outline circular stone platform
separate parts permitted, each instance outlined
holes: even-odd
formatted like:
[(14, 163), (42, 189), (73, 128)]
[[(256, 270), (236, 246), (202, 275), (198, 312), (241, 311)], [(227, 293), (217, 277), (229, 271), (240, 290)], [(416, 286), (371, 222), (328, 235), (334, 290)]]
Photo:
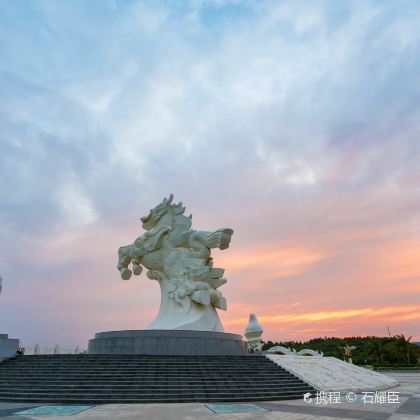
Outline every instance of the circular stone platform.
[(96, 333), (94, 339), (89, 340), (88, 349), (88, 354), (120, 354), (153, 355), (175, 355), (198, 356), (240, 356), (247, 355), (247, 346), (240, 335), (228, 333), (204, 331), (174, 330), (125, 330), (121, 331), (113, 331)]

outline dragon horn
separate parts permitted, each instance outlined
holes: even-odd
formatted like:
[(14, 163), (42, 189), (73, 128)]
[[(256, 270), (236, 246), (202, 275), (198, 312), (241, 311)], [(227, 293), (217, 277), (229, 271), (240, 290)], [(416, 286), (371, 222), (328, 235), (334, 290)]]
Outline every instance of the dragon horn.
[(172, 201), (174, 196), (173, 195), (172, 193), (171, 193), (167, 201), (166, 202), (167, 204), (171, 204)]

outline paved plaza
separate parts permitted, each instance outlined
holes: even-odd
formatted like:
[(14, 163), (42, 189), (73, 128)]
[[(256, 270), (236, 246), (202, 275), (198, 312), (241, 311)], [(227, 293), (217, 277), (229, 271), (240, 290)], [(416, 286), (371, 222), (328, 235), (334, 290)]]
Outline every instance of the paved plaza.
[[(395, 404), (364, 403), (360, 398), (354, 403), (346, 402), (317, 405), (313, 402), (309, 404), (302, 400), (262, 402), (256, 402), (258, 406), (270, 410), (262, 413), (214, 413), (201, 403), (181, 404), (111, 404), (96, 406), (80, 413), (71, 415), (71, 419), (95, 419), (160, 420), (193, 420), (200, 419), (204, 420), (243, 419), (286, 419), (290, 420), (327, 419), (393, 420), (411, 420), (420, 419), (420, 372), (387, 372), (386, 374), (398, 380), (401, 384), (392, 390), (399, 393), (399, 403)], [(55, 416), (51, 415), (45, 416), (19, 415), (13, 414), (33, 407), (38, 407), (42, 404), (0, 403), (0, 418), (17, 420), (32, 419), (63, 419), (63, 416)]]

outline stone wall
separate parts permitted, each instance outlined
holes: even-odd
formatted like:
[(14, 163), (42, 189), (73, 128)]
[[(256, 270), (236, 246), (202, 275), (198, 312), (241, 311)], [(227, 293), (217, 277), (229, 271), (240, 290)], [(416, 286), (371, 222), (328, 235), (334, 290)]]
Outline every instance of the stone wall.
[(19, 346), (19, 340), (17, 339), (10, 339), (7, 334), (0, 334), (0, 362), (16, 355), (17, 350)]

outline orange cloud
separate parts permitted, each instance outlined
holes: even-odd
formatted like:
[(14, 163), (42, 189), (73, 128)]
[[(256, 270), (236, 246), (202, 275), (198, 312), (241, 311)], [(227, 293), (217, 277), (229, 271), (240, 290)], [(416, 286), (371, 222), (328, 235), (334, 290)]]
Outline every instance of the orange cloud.
[[(324, 311), (306, 313), (294, 314), (272, 315), (262, 315), (257, 318), (263, 323), (274, 323), (278, 322), (283, 323), (289, 323), (303, 321), (315, 322), (328, 320), (330, 322), (352, 318), (360, 318), (364, 321), (375, 317), (392, 316), (394, 321), (398, 321), (412, 319), (420, 319), (420, 306), (392, 306), (394, 307), (378, 308), (367, 308), (346, 310)], [(244, 320), (239, 318), (225, 321), (225, 324), (230, 325), (244, 324)]]
[(218, 265), (225, 266), (230, 274), (236, 271), (250, 270), (254, 268), (265, 269), (269, 270), (273, 275), (280, 276), (286, 276), (296, 274), (305, 270), (311, 265), (325, 258), (325, 255), (319, 252), (301, 247), (286, 247), (283, 245), (279, 245), (274, 250), (272, 246), (269, 248), (256, 247), (251, 250), (243, 249), (238, 251), (234, 251), (227, 254), (222, 254), (218, 255), (216, 260)]
[[(420, 317), (420, 308), (417, 304), (420, 290), (420, 245), (418, 241), (395, 238), (393, 229), (370, 228), (333, 232), (326, 236), (319, 231), (302, 239), (296, 238), (277, 242), (262, 243), (243, 241), (223, 252), (213, 250), (214, 266), (225, 267), (229, 284), (221, 289), (228, 300), (228, 311), (219, 313), (227, 332), (243, 333), (249, 313), (256, 313), (265, 331), (264, 338), (296, 340), (326, 335), (343, 335), (386, 334), (387, 324), (393, 333), (417, 334)], [(85, 341), (97, 330), (108, 329), (142, 328), (154, 318), (159, 306), (159, 285), (155, 282), (151, 282), (143, 275), (128, 282), (120, 280), (116, 267), (116, 250), (119, 245), (133, 241), (132, 229), (116, 230), (98, 225), (82, 232), (60, 232), (34, 244), (29, 260), (49, 267), (51, 263), (58, 265), (55, 281), (35, 283), (9, 298), (11, 304), (32, 304), (38, 302), (51, 313), (59, 309), (61, 323), (71, 318), (74, 326), (70, 328), (74, 336), (82, 336)], [(71, 264), (73, 269), (67, 272), (59, 267), (67, 268), (66, 264)], [(85, 313), (85, 307), (90, 307), (89, 314)], [(82, 260), (79, 271), (74, 270)]]

